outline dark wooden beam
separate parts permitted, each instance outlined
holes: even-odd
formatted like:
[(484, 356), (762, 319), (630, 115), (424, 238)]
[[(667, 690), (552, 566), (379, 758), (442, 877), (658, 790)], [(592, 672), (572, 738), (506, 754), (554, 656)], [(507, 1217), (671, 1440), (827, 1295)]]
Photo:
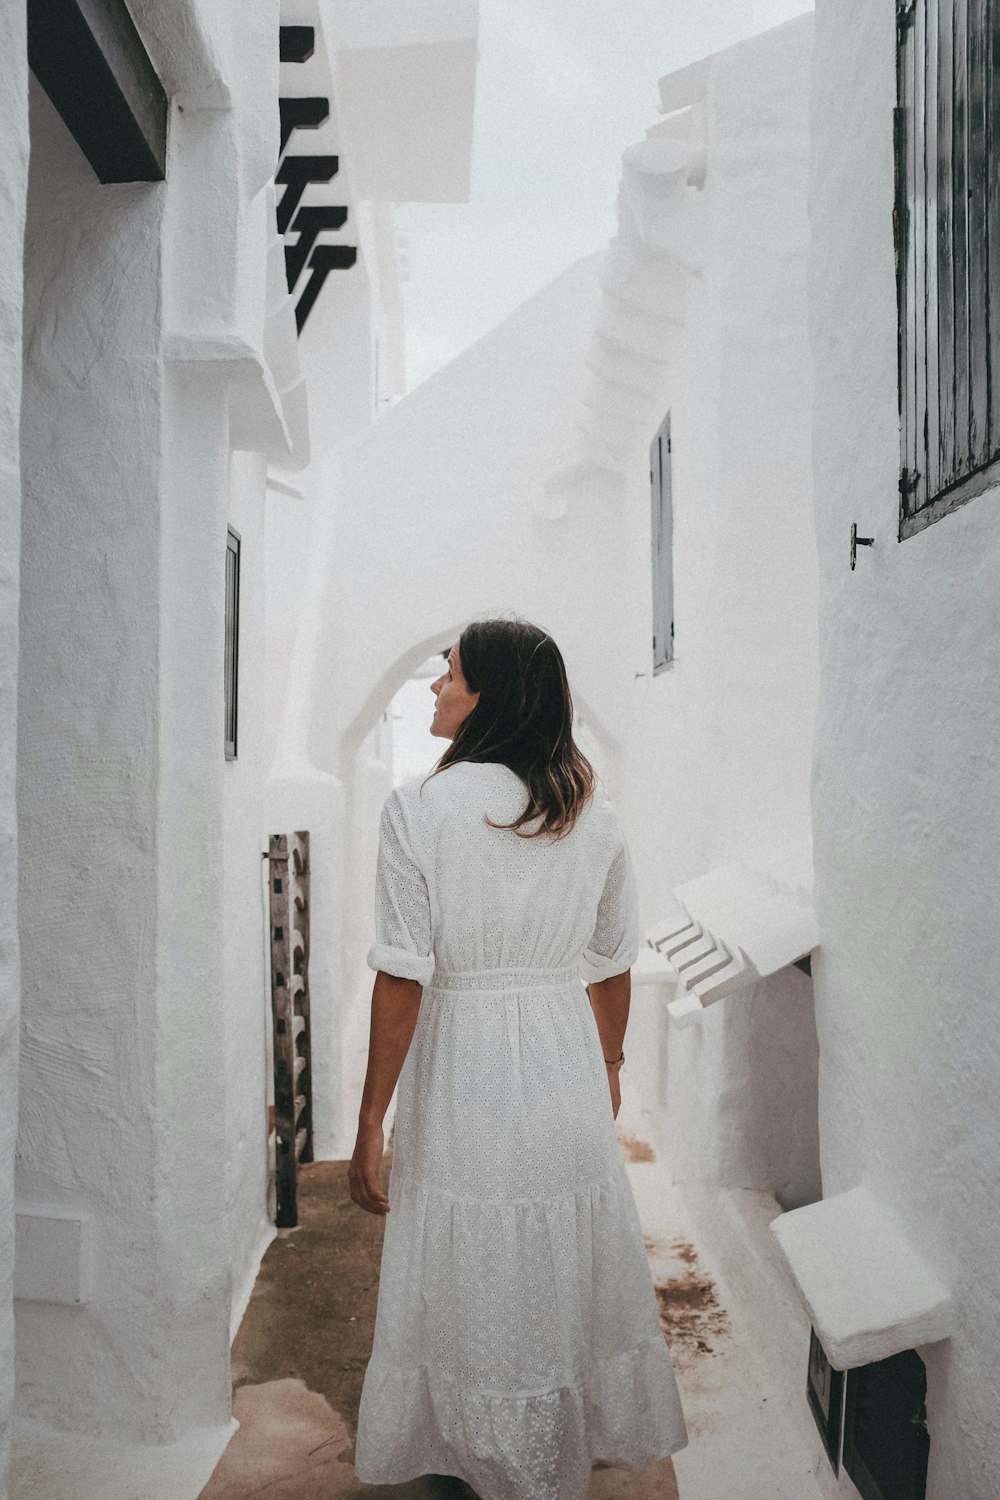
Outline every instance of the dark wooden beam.
[(280, 62), (303, 63), (313, 56), (315, 48), (315, 29), (311, 26), (302, 26), (287, 25), (279, 27)]
[(281, 135), (279, 149), (279, 155), (283, 153), (290, 138), (296, 129), (317, 129), (329, 119), (329, 99), (324, 97), (314, 96), (312, 97), (279, 97), (279, 110)]
[(28, 60), (31, 68), (102, 183), (162, 180), (165, 176), (168, 102), (162, 86), (123, 0), (27, 0)]

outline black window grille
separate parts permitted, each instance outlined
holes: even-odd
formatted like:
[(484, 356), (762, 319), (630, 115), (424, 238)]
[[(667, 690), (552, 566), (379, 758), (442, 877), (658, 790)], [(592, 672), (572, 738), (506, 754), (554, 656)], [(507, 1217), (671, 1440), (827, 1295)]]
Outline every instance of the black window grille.
[(650, 455), (652, 555), (653, 639), (653, 674), (665, 669), (673, 659), (674, 630), (673, 607), (673, 565), (672, 558), (673, 538), (672, 515), (672, 446), (670, 416), (669, 412), (651, 444)]
[(237, 755), (238, 661), (239, 627), (240, 558), (240, 536), (231, 528), (227, 528), (225, 600), (224, 693), (225, 753), (226, 759), (235, 759)]
[(1000, 481), (1000, 359), (997, 348), (1000, 302), (1000, 179), (995, 145), (1000, 71), (1000, 0), (897, 0), (897, 106), (895, 119), (896, 241), (901, 448), (899, 537), (902, 541)]

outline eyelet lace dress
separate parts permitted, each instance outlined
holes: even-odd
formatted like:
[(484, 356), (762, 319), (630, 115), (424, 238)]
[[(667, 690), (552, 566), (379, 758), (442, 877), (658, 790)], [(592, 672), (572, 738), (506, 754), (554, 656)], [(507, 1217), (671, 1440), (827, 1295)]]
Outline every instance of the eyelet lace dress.
[(414, 1036), (400, 1076), (374, 1342), (360, 1402), (354, 1469), (363, 1482), (384, 1484), (432, 1473), (458, 1475), (485, 1500), (584, 1500), (595, 1461), (637, 1470), (673, 1453), (688, 1441), (676, 1383), (662, 1331), (636, 1206), (617, 1142), (601, 1045), (585, 986), (631, 967), (639, 948), (636, 888), (630, 856), (613, 804), (600, 784), (568, 836), (526, 839), (483, 820), (510, 822), (525, 806), (526, 786), (508, 766), (492, 763), (456, 763), (426, 781), (416, 777), (391, 791), (382, 810), (376, 885), (376, 939), (366, 959), (372, 969), (420, 981), (424, 987)]

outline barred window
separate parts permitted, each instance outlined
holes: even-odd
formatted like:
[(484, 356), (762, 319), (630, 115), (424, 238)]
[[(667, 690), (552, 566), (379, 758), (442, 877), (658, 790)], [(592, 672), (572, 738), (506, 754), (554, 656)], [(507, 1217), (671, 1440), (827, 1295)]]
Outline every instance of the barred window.
[(897, 0), (897, 105), (895, 121), (896, 232), (901, 440), (899, 537), (902, 541), (1000, 481), (1000, 360), (997, 353), (997, 327), (1000, 320), (1000, 185), (993, 135), (997, 128), (997, 80), (1000, 75), (1000, 0)]

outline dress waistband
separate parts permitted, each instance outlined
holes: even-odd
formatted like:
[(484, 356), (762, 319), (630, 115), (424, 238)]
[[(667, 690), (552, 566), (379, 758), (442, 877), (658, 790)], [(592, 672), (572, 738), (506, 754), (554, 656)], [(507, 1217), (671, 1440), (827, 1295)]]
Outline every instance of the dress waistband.
[(555, 968), (514, 967), (463, 971), (445, 971), (435, 970), (429, 987), (439, 990), (454, 991), (502, 991), (563, 985), (575, 979), (582, 986), (582, 981), (575, 966)]

